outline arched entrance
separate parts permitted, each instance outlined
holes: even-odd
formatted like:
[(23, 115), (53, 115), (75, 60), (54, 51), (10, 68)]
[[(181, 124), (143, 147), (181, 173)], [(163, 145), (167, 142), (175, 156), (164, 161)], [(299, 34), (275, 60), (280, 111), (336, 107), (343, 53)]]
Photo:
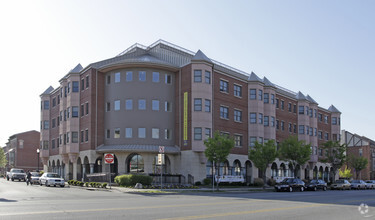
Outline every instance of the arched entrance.
[(230, 174), (229, 169), (229, 163), (227, 159), (225, 162), (220, 163), (219, 175), (230, 175), (229, 172)]
[(288, 173), (284, 176), (290, 177), (294, 177), (294, 171), (293, 173), (294, 169), (294, 168), (292, 164), (290, 162), (288, 165)]
[[(165, 164), (163, 166), (163, 174), (170, 174), (171, 172), (171, 166), (169, 158), (166, 154), (165, 157)], [(158, 157), (157, 154), (154, 158), (153, 163), (153, 173), (156, 174), (160, 174), (161, 172), (161, 166), (157, 164)]]
[(306, 177), (303, 177), (307, 180), (311, 179), (310, 178), (310, 169), (309, 165), (306, 165), (305, 169), (304, 170), (304, 176)]
[(102, 158), (101, 156), (97, 158), (94, 165), (94, 173), (101, 173), (102, 171), (102, 161), (103, 163)]
[(82, 176), (83, 170), (82, 170), (83, 168), (80, 156), (77, 161), (77, 180), (81, 181), (82, 180)]
[(113, 174), (115, 175), (113, 176), (117, 176), (118, 174), (118, 161), (116, 155), (114, 155), (114, 163), (112, 164), (110, 164), (110, 173)]
[(332, 184), (335, 180), (335, 176), (333, 168), (331, 166), (330, 171), (329, 180)]
[(278, 170), (279, 174), (278, 176), (281, 177), (286, 177), (285, 172), (286, 174), (286, 171), (285, 164), (283, 163), (280, 164), (280, 169)]
[(329, 169), (327, 166), (324, 171), (323, 180), (328, 183), (329, 173)]
[(318, 179), (318, 169), (316, 165), (313, 170), (313, 179)]
[(253, 174), (252, 169), (253, 168), (252, 165), (251, 161), (247, 160), (249, 161), (246, 161), (245, 165), (246, 169), (246, 183), (249, 184), (251, 183), (251, 179)]
[(142, 156), (136, 153), (129, 155), (126, 161), (127, 165), (127, 172), (130, 173), (143, 173), (144, 171), (144, 160)]
[(323, 168), (324, 167), (320, 166), (318, 174), (318, 179), (323, 179)]
[(241, 164), (239, 160), (235, 160), (233, 164), (232, 170), (232, 174), (236, 175), (237, 176), (241, 175)]
[(278, 177), (278, 168), (276, 163), (274, 163), (276, 162), (272, 163), (271, 168), (271, 177), (274, 178)]

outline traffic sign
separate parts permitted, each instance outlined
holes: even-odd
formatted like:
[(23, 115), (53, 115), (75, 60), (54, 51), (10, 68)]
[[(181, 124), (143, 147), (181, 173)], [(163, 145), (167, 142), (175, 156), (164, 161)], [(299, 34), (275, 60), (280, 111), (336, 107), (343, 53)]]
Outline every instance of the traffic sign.
[(164, 149), (165, 147), (163, 146), (159, 146), (159, 153), (164, 153)]
[(106, 153), (105, 155), (104, 153), (104, 158), (105, 164), (113, 164), (114, 162), (114, 154), (110, 153)]
[(164, 165), (165, 163), (165, 159), (164, 154), (158, 154), (158, 163), (156, 164), (160, 165)]

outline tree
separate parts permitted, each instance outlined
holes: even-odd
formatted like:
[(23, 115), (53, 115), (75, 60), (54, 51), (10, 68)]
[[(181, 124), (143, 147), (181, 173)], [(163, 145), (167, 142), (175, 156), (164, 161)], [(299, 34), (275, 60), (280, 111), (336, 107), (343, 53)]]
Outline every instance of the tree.
[[(255, 142), (255, 146), (249, 150), (249, 154), (248, 156), (249, 158), (254, 164), (262, 173), (264, 184), (266, 183), (266, 172), (267, 168), (278, 156), (278, 152), (274, 141), (270, 139), (267, 143), (263, 144), (261, 144), (257, 142)], [(265, 188), (265, 185), (262, 187)]]
[(305, 144), (305, 141), (299, 141), (297, 136), (290, 136), (282, 142), (279, 151), (280, 159), (288, 162), (293, 166), (294, 170), (294, 176), (297, 176), (298, 171), (297, 169), (297, 165), (304, 165), (310, 158), (311, 153), (311, 149), (309, 144)]
[(354, 155), (350, 156), (348, 161), (351, 167), (355, 169), (356, 174), (356, 178), (357, 180), (361, 171), (362, 170), (367, 167), (368, 162), (367, 158), (362, 157), (358, 156), (352, 156)]
[(346, 145), (344, 144), (340, 145), (339, 142), (329, 141), (325, 143), (324, 143), (322, 148), (324, 153), (325, 151), (326, 153), (325, 158), (319, 160), (324, 163), (330, 163), (333, 169), (334, 177), (334, 179), (336, 175), (338, 170), (343, 166), (346, 160), (346, 156), (345, 153), (346, 149)]
[(4, 168), (6, 166), (7, 162), (6, 155), (5, 157), (4, 149), (0, 147), (0, 168)]
[(352, 176), (351, 169), (348, 169), (346, 165), (344, 170), (339, 169), (341, 170), (339, 170), (339, 175), (341, 178), (350, 179)]
[[(208, 139), (204, 141), (205, 147), (206, 145), (205, 155), (210, 162), (211, 160), (212, 164), (212, 165), (214, 169), (215, 164), (219, 164), (226, 161), (228, 155), (229, 155), (230, 151), (234, 146), (235, 143), (233, 139), (228, 137), (227, 135), (222, 135), (217, 131), (216, 131), (211, 139), (210, 136)], [(219, 185), (219, 181), (217, 181), (217, 190)]]

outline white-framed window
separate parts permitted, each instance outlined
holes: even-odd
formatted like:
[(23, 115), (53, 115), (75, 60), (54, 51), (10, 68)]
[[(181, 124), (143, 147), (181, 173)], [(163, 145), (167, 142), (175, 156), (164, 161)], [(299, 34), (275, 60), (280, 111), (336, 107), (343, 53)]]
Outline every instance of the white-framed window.
[(234, 111), (234, 121), (238, 122), (242, 122), (242, 112), (243, 111), (236, 109)]
[(264, 103), (267, 104), (269, 103), (269, 93), (264, 93)]
[(194, 70), (194, 82), (202, 82), (202, 71), (200, 70)]
[(206, 84), (210, 84), (211, 82), (211, 72), (207, 71), (205, 71), (205, 82)]
[(159, 100), (152, 100), (152, 110), (157, 111), (159, 111)]
[(171, 84), (172, 82), (172, 76), (169, 74), (165, 74), (165, 84)]
[(114, 111), (119, 111), (120, 109), (120, 100), (115, 100), (114, 103)]
[(125, 138), (132, 138), (132, 128), (125, 128)]
[(165, 101), (165, 111), (167, 112), (171, 112), (171, 103), (167, 101)]
[(146, 72), (144, 71), (139, 71), (139, 81), (146, 81)]
[(153, 72), (152, 75), (152, 81), (155, 82), (159, 82), (160, 81), (159, 76), (160, 75), (159, 72)]
[(229, 108), (224, 106), (220, 106), (220, 118), (227, 119), (229, 119)]
[(194, 140), (202, 140), (202, 128), (200, 127), (195, 127), (194, 130)]
[(127, 71), (126, 74), (126, 81), (129, 82), (133, 80), (133, 72), (131, 71)]
[(250, 143), (249, 141), (250, 145), (249, 143), (250, 147), (254, 147), (257, 140), (257, 137), (250, 137)]
[(251, 89), (249, 90), (250, 96), (250, 100), (256, 100), (256, 89)]
[(260, 101), (264, 100), (263, 99), (263, 90), (258, 90), (258, 96)]
[(269, 126), (269, 116), (264, 116), (264, 126)]
[(119, 83), (121, 79), (121, 74), (122, 73), (118, 72), (114, 74), (115, 76), (115, 83)]
[(164, 138), (167, 140), (171, 140), (172, 136), (172, 131), (169, 129), (165, 129), (164, 132)]
[(200, 98), (195, 98), (194, 101), (194, 111), (202, 111), (202, 99)]
[(133, 108), (133, 100), (131, 99), (127, 99), (125, 102), (126, 106), (125, 107), (126, 110), (132, 110)]
[(115, 128), (114, 131), (114, 138), (116, 139), (120, 138), (120, 128)]
[(205, 128), (205, 140), (206, 140), (211, 137), (211, 128)]
[(242, 97), (242, 86), (235, 84), (234, 85), (234, 96), (238, 97)]
[(238, 134), (234, 135), (235, 145), (237, 147), (241, 147), (243, 143), (242, 138), (243, 140), (243, 136), (241, 135), (236, 135)]
[(144, 99), (139, 99), (138, 102), (138, 110), (145, 110), (146, 108), (146, 100)]
[(250, 113), (250, 123), (252, 124), (256, 124), (257, 122), (256, 113)]
[(263, 124), (263, 114), (262, 113), (258, 113), (258, 120), (259, 124)]
[(220, 81), (220, 91), (222, 92), (229, 93), (229, 86), (227, 81), (221, 80)]
[(152, 128), (152, 138), (155, 139), (159, 139), (159, 128)]
[(205, 112), (211, 112), (211, 100), (207, 99), (205, 99)]
[(138, 128), (138, 138), (146, 138), (146, 128)]

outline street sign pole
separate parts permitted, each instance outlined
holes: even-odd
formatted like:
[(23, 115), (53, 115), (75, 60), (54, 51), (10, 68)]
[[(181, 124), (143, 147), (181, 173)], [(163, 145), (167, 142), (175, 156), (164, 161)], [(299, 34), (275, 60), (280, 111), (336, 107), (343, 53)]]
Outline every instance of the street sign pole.
[(104, 154), (104, 158), (105, 164), (108, 164), (109, 166), (109, 186), (111, 190), (111, 172), (110, 168), (111, 169), (110, 165), (113, 164), (114, 164), (114, 154), (109, 153), (105, 153), (107, 154)]
[(163, 186), (163, 181), (162, 183), (163, 173), (164, 157), (164, 146), (159, 146), (158, 162), (161, 167), (161, 178), (160, 180), (161, 186), (160, 188), (162, 192)]
[[(163, 188), (162, 185), (163, 171), (163, 161), (161, 164), (161, 192)], [(163, 154), (162, 157), (164, 156)]]

